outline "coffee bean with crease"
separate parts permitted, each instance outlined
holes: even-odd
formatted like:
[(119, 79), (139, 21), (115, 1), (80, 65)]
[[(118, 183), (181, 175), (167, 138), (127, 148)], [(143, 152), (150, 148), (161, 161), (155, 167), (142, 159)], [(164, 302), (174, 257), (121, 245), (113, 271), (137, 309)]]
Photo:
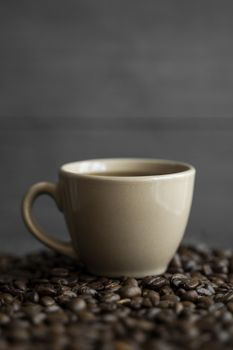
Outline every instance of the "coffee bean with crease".
[(45, 284), (41, 284), (37, 286), (36, 290), (39, 295), (42, 295), (53, 296), (57, 294), (57, 292), (55, 288), (52, 284), (47, 283)]
[(164, 277), (160, 276), (148, 276), (142, 279), (142, 285), (150, 289), (157, 290), (158, 290), (163, 287), (169, 284), (169, 283)]

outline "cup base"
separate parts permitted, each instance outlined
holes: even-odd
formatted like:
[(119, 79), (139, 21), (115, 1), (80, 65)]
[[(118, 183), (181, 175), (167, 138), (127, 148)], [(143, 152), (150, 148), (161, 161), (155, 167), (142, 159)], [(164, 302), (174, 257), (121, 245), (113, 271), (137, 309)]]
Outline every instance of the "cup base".
[(96, 270), (95, 268), (87, 267), (88, 270), (91, 274), (96, 275), (102, 277), (111, 277), (115, 278), (120, 277), (126, 277), (143, 278), (147, 276), (153, 276), (160, 275), (166, 272), (167, 266), (166, 267), (158, 268), (152, 270), (138, 271), (104, 271)]

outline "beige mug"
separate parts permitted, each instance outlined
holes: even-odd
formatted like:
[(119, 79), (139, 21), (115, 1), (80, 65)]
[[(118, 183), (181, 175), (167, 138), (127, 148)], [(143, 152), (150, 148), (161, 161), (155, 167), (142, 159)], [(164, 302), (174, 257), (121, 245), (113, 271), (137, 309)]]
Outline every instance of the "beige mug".
[[(122, 158), (124, 159), (99, 159), (73, 162), (63, 165), (59, 172), (59, 180), (57, 184), (43, 182), (33, 185), (26, 193), (22, 203), (22, 214), (26, 225), (33, 235), (47, 246), (59, 252), (82, 260), (90, 272), (98, 275), (115, 277), (120, 276), (127, 276), (142, 277), (148, 275), (156, 275), (164, 272), (180, 243), (186, 227), (192, 202), (195, 174), (194, 167), (186, 163), (167, 160)], [(64, 242), (49, 235), (40, 227), (33, 215), (32, 208), (35, 199), (42, 194), (50, 195), (55, 201), (60, 211), (62, 211), (71, 237), (71, 242)]]

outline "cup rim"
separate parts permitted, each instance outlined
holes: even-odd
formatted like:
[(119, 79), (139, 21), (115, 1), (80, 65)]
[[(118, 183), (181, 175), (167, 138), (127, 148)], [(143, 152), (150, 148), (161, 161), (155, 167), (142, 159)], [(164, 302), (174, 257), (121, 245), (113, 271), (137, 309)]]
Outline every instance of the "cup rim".
[[(61, 166), (59, 171), (60, 175), (66, 175), (76, 178), (82, 178), (95, 180), (114, 181), (142, 181), (158, 179), (167, 179), (177, 177), (181, 177), (185, 175), (191, 174), (195, 174), (196, 170), (194, 166), (188, 163), (181, 161), (165, 159), (155, 158), (139, 158), (126, 157), (122, 158), (103, 158), (89, 159), (70, 162), (66, 163)], [(151, 175), (127, 176), (102, 175), (98, 174), (98, 175), (83, 172), (76, 172), (69, 169), (71, 167), (77, 164), (81, 165), (81, 163), (94, 162), (101, 162), (106, 163), (121, 162), (126, 163), (130, 161), (144, 163), (158, 163), (182, 166), (187, 167), (182, 171), (176, 172), (172, 172), (167, 174)]]

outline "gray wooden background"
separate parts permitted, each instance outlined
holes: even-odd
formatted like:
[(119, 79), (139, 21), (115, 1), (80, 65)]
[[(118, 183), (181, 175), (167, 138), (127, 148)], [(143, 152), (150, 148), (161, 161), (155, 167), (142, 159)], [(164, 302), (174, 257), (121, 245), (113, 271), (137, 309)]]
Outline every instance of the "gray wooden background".
[[(24, 192), (31, 183), (43, 180), (57, 181), (57, 168), (64, 162), (89, 158), (126, 156), (167, 158), (188, 161), (197, 167), (197, 177), (193, 207), (185, 238), (189, 242), (204, 242), (213, 246), (223, 246), (233, 248), (233, 41), (233, 2), (212, 0), (193, 1), (181, 0), (145, 1), (135, 0), (84, 0), (16, 1), (0, 2), (0, 159), (1, 163), (0, 182), (1, 193), (0, 250), (6, 252), (26, 252), (42, 247), (24, 228), (20, 215), (20, 203)], [(60, 237), (66, 237), (66, 228), (60, 215), (51, 201), (46, 197), (38, 200), (35, 211), (41, 223), (52, 233)]]

